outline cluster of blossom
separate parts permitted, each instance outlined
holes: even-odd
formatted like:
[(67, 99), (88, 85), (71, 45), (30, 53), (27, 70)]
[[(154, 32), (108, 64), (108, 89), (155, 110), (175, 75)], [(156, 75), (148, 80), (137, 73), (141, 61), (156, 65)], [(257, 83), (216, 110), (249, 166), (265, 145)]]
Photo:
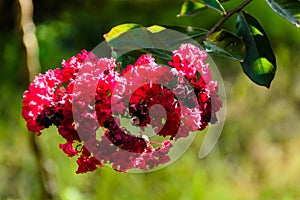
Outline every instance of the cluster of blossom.
[[(117, 70), (119, 64), (112, 58), (98, 58), (94, 55), (84, 50), (76, 56), (62, 62), (62, 69), (58, 68), (36, 76), (28, 89), (24, 92), (22, 114), (27, 123), (28, 130), (41, 134), (42, 130), (52, 125), (56, 126), (60, 135), (67, 140), (58, 146), (70, 157), (79, 156), (77, 160), (78, 168), (76, 173), (83, 173), (96, 170), (98, 165), (103, 168), (103, 164), (111, 164), (115, 170), (124, 172), (128, 170), (138, 168), (144, 170), (148, 170), (170, 161), (168, 154), (172, 145), (171, 140), (189, 136), (189, 131), (203, 130), (210, 122), (216, 122), (216, 112), (221, 108), (222, 104), (218, 97), (217, 83), (212, 80), (211, 73), (206, 62), (207, 53), (190, 44), (183, 44), (173, 54), (173, 59), (169, 63), (169, 68), (163, 67), (155, 63), (154, 58), (149, 54), (139, 57), (135, 64), (127, 66), (120, 74)], [(152, 143), (146, 137), (133, 135), (126, 128), (120, 126), (120, 122), (116, 115), (125, 116), (132, 118), (132, 123), (142, 128), (150, 124), (154, 127), (162, 127), (155, 133), (166, 138), (158, 147), (153, 147)], [(164, 114), (157, 114), (152, 120), (149, 114), (150, 107), (158, 103), (163, 106), (166, 112), (165, 122), (160, 118)], [(188, 105), (180, 101), (179, 94), (186, 96)], [(100, 128), (104, 130), (100, 138), (96, 136)], [(169, 84), (175, 81), (179, 81), (170, 89)], [(192, 98), (191, 94), (195, 94), (196, 100)], [(186, 87), (185, 79), (190, 87)], [(81, 145), (80, 151), (77, 146)]]

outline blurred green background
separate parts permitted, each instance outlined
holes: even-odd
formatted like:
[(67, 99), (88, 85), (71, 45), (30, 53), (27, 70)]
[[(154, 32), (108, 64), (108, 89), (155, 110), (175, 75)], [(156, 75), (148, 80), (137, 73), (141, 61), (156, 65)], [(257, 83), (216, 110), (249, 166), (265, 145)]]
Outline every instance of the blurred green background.
[[(32, 134), (27, 131), (25, 123), (21, 116), (22, 93), (28, 86), (28, 72), (26, 68), (26, 53), (22, 41), (22, 32), (20, 28), (20, 9), (17, 1), (1, 0), (0, 5), (1, 16), (0, 21), (0, 59), (1, 63), (0, 76), (0, 199), (46, 199), (40, 175), (40, 163), (48, 174), (47, 182), (58, 199), (176, 199), (184, 200), (195, 199), (211, 200), (238, 199), (300, 199), (300, 127), (300, 30), (273, 12), (264, 1), (253, 1), (246, 9), (258, 19), (268, 34), (276, 54), (278, 67), (276, 76), (269, 90), (254, 84), (243, 74), (239, 63), (213, 55), (224, 80), (227, 94), (227, 114), (225, 126), (217, 144), (211, 153), (205, 159), (199, 159), (198, 154), (203, 134), (200, 132), (190, 149), (177, 161), (168, 167), (155, 172), (139, 175), (118, 173), (109, 168), (101, 169), (95, 172), (82, 175), (75, 175), (76, 167), (75, 158), (69, 158), (58, 148), (58, 144), (63, 141), (54, 128), (47, 129), (37, 140), (41, 155), (41, 163), (37, 161), (31, 139)], [(143, 0), (95, 0), (79, 1), (35, 0), (34, 20), (37, 28), (36, 32), (40, 49), (40, 60), (43, 72), (60, 66), (61, 60), (69, 58), (84, 49), (91, 50), (103, 39), (102, 35), (118, 24), (132, 22), (147, 26), (155, 24), (172, 25), (189, 25), (207, 28), (211, 27), (220, 17), (217, 12), (207, 10), (197, 17), (189, 18), (175, 18), (183, 1)], [(228, 11), (242, 1), (232, 1), (224, 4)], [(234, 17), (223, 26), (234, 31)]]

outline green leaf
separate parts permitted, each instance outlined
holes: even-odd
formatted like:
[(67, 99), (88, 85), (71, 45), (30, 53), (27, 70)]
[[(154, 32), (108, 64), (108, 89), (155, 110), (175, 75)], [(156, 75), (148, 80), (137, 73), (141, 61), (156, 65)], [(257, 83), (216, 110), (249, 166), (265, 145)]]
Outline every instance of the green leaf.
[(154, 25), (147, 28), (150, 32), (155, 33), (156, 33), (166, 30), (164, 29), (169, 29), (185, 34), (190, 37), (193, 38), (197, 38), (205, 35), (208, 31), (205, 29), (189, 26), (166, 26)]
[(278, 14), (280, 15), (293, 24), (299, 28), (300, 26), (300, 1), (298, 0), (267, 0), (267, 2), (272, 9)]
[(123, 24), (113, 27), (108, 33), (104, 35), (104, 37), (107, 43), (112, 47), (114, 51), (119, 50), (125, 50), (123, 51), (132, 50), (145, 46), (151, 47), (155, 41), (151, 37), (149, 31), (145, 28), (137, 24), (134, 24), (130, 23), (128, 24)]
[(259, 23), (254, 17), (249, 14), (245, 12), (240, 12), (237, 18), (236, 27), (237, 35), (242, 39), (245, 44), (246, 48), (246, 56), (244, 60), (241, 64), (244, 72), (252, 81), (259, 85), (265, 86), (269, 88), (272, 81), (274, 77), (276, 69), (276, 59), (269, 41), (266, 34), (263, 29)]
[[(156, 26), (152, 26), (148, 31), (148, 29), (137, 24), (123, 24), (112, 28), (108, 33), (104, 35), (105, 40), (112, 49), (113, 53), (112, 55), (115, 59), (119, 57), (125, 53), (132, 57), (138, 58), (139, 54), (151, 53), (155, 55), (164, 59), (171, 59), (171, 52), (162, 49), (169, 49), (169, 47), (160, 37), (156, 37), (155, 33), (161, 31), (163, 27)], [(161, 47), (161, 49), (157, 49), (154, 47)], [(124, 55), (121, 59), (126, 58)]]
[(127, 23), (129, 24), (123, 24), (113, 27), (108, 33), (104, 35), (105, 40), (108, 42), (112, 41), (117, 38), (122, 34), (132, 29), (138, 28), (142, 27), (140, 25), (131, 23)]
[[(201, 41), (201, 40), (203, 37), (208, 31), (205, 29), (195, 27), (187, 26), (161, 26), (156, 25), (146, 28), (151, 32), (156, 34), (165, 41), (166, 41), (167, 44), (172, 47), (172, 46), (178, 44), (179, 42), (181, 43), (185, 43), (183, 42), (187, 41), (191, 40), (191, 38), (197, 41)], [(183, 37), (181, 35), (180, 39), (178, 39), (179, 37), (175, 35), (176, 36), (172, 37), (173, 31), (176, 31), (185, 35), (187, 36)]]
[(211, 52), (218, 53), (233, 59), (241, 61), (244, 60), (245, 54), (245, 46), (242, 40), (237, 36), (225, 30), (221, 30), (210, 35), (207, 38), (204, 42), (204, 46), (207, 52)]
[(223, 7), (220, 3), (221, 2), (226, 2), (230, 0), (227, 0), (189, 0), (185, 0), (185, 1), (181, 7), (181, 10), (177, 17), (190, 16), (195, 16), (199, 14), (202, 10), (207, 8), (208, 7), (215, 9), (220, 12), (226, 14), (226, 13)]
[(177, 17), (188, 16), (193, 16), (197, 15), (200, 11), (206, 7), (207, 6), (203, 3), (193, 0), (186, 0), (181, 7), (181, 11), (180, 12), (177, 16)]
[[(147, 27), (147, 30), (154, 34), (163, 41), (164, 41), (167, 46), (171, 49), (177, 48), (178, 44), (182, 43), (186, 43), (191, 41), (191, 39), (198, 40), (200, 41), (203, 37), (208, 31), (205, 29), (188, 26), (168, 26), (152, 25), (154, 26)], [(168, 54), (162, 50), (157, 51), (157, 49), (153, 49), (155, 50), (149, 50), (150, 53), (153, 53), (161, 58), (166, 59), (170, 59), (172, 54)], [(162, 53), (168, 57), (161, 55), (163, 54), (159, 54)]]
[[(170, 60), (172, 55), (171, 49), (177, 48), (177, 44), (190, 42), (191, 38), (197, 41), (201, 41), (208, 31), (204, 29), (188, 26), (189, 27), (179, 26), (163, 26), (155, 25), (148, 27), (143, 27), (137, 24), (122, 24), (113, 28), (106, 34), (104, 36), (108, 44), (112, 49), (113, 53), (113, 57), (118, 59), (122, 64), (127, 65), (126, 59), (131, 58), (136, 58), (141, 54), (150, 53), (165, 60)], [(207, 52), (211, 52), (220, 54), (236, 60), (243, 60), (245, 48), (243, 43), (236, 35), (224, 30), (222, 30), (209, 36), (205, 42), (204, 46)], [(178, 36), (175, 31), (182, 33), (183, 35)], [(154, 47), (164, 47), (160, 49)], [(121, 69), (125, 67), (120, 65)], [(126, 52), (126, 56), (122, 55)], [(170, 51), (166, 50), (170, 49)]]
[(218, 11), (223, 14), (226, 14), (226, 12), (222, 5), (221, 4), (218, 0), (204, 0), (204, 3), (209, 7)]
[(205, 36), (208, 31), (208, 30), (201, 28), (189, 26), (167, 26), (167, 28), (180, 32), (187, 35), (188, 36), (194, 39), (199, 38), (203, 38), (201, 37)]
[[(211, 52), (220, 54), (236, 60), (243, 60), (245, 55), (245, 46), (243, 42), (240, 38), (229, 32), (222, 29), (221, 31), (214, 33), (208, 37), (205, 42), (204, 46), (207, 52)], [(179, 42), (183, 43), (190, 40), (191, 38), (199, 42), (207, 34), (208, 30), (200, 28), (188, 26), (187, 27), (183, 26), (163, 26), (156, 25), (146, 28), (151, 32), (157, 34), (161, 33), (160, 37), (170, 45), (174, 44), (178, 44)], [(169, 29), (188, 35), (179, 40), (181, 41), (177, 40), (171, 41), (174, 39), (167, 33), (163, 32)], [(167, 38), (163, 37), (167, 36)]]

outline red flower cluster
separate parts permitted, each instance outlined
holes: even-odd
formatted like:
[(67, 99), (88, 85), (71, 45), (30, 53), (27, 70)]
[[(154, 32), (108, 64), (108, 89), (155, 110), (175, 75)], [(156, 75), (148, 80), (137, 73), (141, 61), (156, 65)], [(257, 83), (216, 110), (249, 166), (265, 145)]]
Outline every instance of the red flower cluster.
[[(78, 168), (77, 173), (84, 173), (88, 171), (93, 171), (104, 164), (110, 164), (115, 170), (125, 172), (130, 169), (138, 168), (144, 170), (152, 169), (159, 165), (170, 161), (168, 153), (172, 145), (171, 140), (189, 136), (189, 131), (203, 130), (211, 122), (216, 121), (216, 113), (222, 105), (217, 94), (218, 90), (216, 82), (212, 81), (211, 73), (206, 63), (206, 52), (190, 44), (184, 44), (177, 50), (173, 52), (173, 61), (169, 63), (171, 67), (163, 67), (157, 64), (151, 55), (142, 55), (134, 65), (127, 66), (120, 74), (117, 70), (116, 60), (109, 58), (98, 58), (91, 53), (83, 51), (75, 57), (62, 62), (62, 69), (49, 70), (44, 74), (39, 74), (23, 95), (23, 103), (22, 114), (30, 131), (40, 134), (43, 129), (53, 125), (57, 126), (61, 136), (66, 139), (66, 143), (58, 145), (69, 157), (80, 155), (77, 160)], [(156, 134), (168, 138), (157, 147), (153, 147), (151, 143), (146, 136), (137, 136), (132, 134), (125, 127), (121, 127), (120, 122), (117, 116), (132, 118), (132, 123), (143, 128), (150, 125), (156, 130)], [(166, 116), (162, 110), (157, 110), (154, 116), (150, 116), (151, 107), (159, 103), (165, 110)], [(75, 145), (82, 145), (81, 150), (76, 149)], [(99, 131), (104, 130), (99, 137)]]
[(191, 44), (184, 44), (186, 45), (181, 45), (181, 47), (173, 52), (173, 62), (169, 62), (170, 65), (176, 68), (176, 70), (186, 78), (193, 88), (198, 100), (200, 113), (201, 117), (201, 123), (199, 123), (198, 130), (203, 130), (207, 126), (209, 122), (217, 122), (216, 112), (219, 111), (222, 106), (222, 102), (218, 97), (218, 88), (216, 82), (212, 80), (212, 74), (206, 63), (207, 54), (206, 51), (202, 51), (197, 47)]

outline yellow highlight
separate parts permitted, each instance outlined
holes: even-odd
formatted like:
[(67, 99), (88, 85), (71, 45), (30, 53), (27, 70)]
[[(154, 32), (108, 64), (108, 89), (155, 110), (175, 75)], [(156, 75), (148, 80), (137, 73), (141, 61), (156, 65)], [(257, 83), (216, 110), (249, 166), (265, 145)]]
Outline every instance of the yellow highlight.
[(259, 58), (255, 61), (254, 66), (255, 66), (254, 68), (255, 72), (262, 75), (264, 74), (268, 74), (274, 72), (274, 67), (272, 63), (265, 58), (263, 57), (261, 58)]
[(128, 24), (124, 24), (116, 26), (110, 30), (107, 34), (104, 35), (104, 39), (105, 38), (107, 42), (109, 42), (115, 39), (116, 38), (117, 38), (122, 34), (129, 30), (136, 28), (140, 27), (139, 26), (138, 24), (130, 23)]
[(259, 31), (256, 27), (249, 25), (251, 26), (249, 26), (253, 35), (260, 35), (264, 36), (264, 34)]
[(154, 25), (149, 27), (146, 29), (152, 33), (157, 33), (162, 31), (166, 29), (165, 28), (161, 26), (158, 25)]

